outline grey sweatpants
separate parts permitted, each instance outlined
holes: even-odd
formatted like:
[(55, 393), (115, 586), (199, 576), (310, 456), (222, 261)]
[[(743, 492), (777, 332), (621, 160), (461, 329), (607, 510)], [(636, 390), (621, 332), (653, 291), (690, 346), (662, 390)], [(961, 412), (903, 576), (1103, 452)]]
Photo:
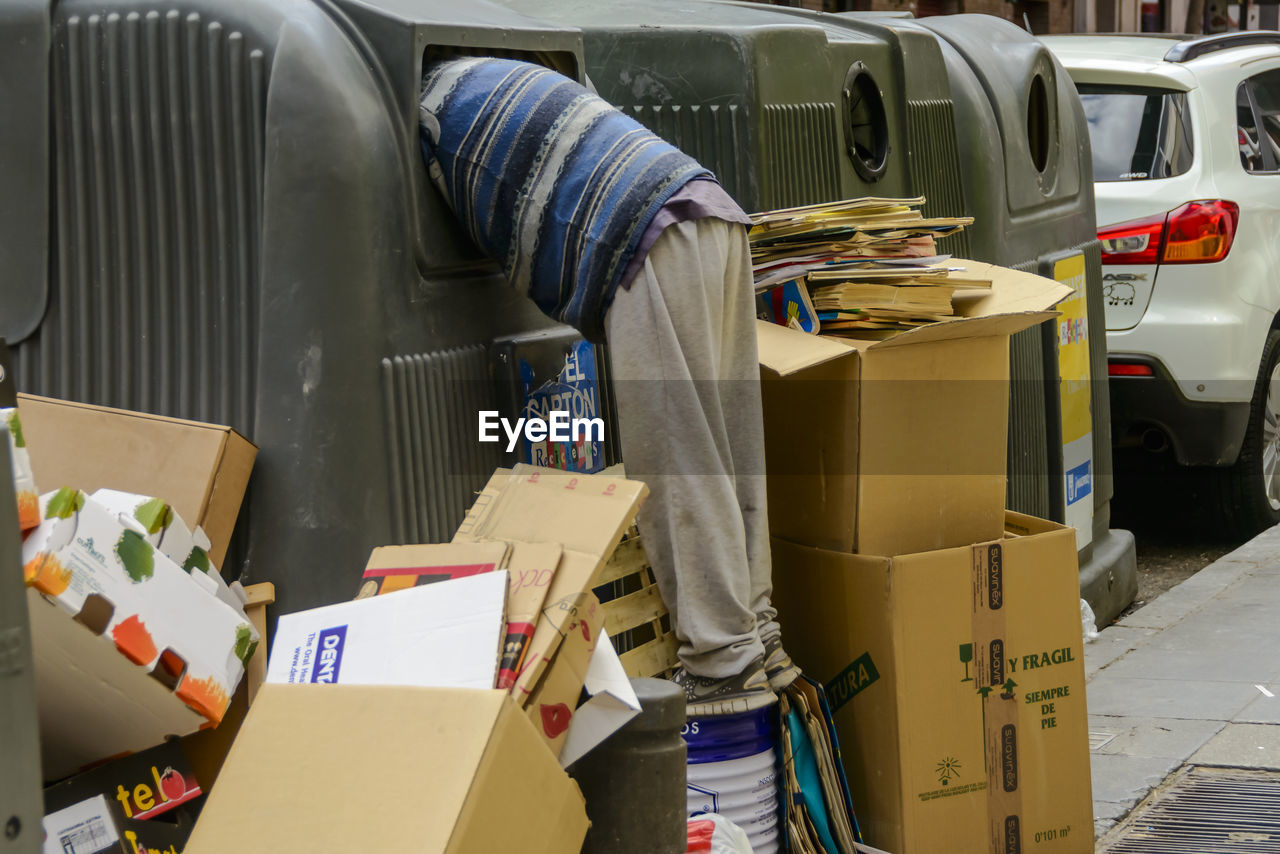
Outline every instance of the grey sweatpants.
[(638, 518), (642, 540), (681, 645), (678, 655), (690, 673), (710, 677), (732, 677), (763, 651), (762, 641), (780, 632), (770, 598), (772, 588), (765, 487), (763, 431), (750, 260), (745, 227), (709, 217), (667, 227), (652, 247), (629, 289), (619, 289), (605, 319), (613, 375), (626, 475), (643, 480), (651, 490)]

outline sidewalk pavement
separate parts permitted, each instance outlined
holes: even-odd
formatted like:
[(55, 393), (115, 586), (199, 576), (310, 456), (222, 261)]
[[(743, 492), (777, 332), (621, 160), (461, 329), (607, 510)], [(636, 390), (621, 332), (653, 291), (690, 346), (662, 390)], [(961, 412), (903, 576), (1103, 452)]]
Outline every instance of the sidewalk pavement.
[(1166, 778), (1187, 764), (1280, 770), (1280, 526), (1253, 539), (1103, 632), (1085, 650), (1096, 837), (1109, 831)]

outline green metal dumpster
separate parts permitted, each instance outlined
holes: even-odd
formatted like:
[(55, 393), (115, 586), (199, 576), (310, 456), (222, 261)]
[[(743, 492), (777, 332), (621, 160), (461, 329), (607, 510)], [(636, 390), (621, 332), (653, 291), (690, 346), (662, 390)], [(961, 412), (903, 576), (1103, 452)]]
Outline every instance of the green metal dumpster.
[[(1119, 613), (1137, 590), (1132, 535), (1109, 529), (1110, 454), (1104, 342), (1087, 337), (1088, 320), (1101, 317), (1099, 270), (1087, 147), (1079, 106), (1070, 100), (1070, 82), (1035, 38), (991, 16), (958, 15), (917, 22), (896, 16), (816, 13), (803, 10), (715, 0), (500, 0), (519, 11), (583, 31), (588, 76), (600, 94), (709, 166), (744, 208), (757, 210), (861, 196), (926, 195), (929, 215), (973, 215), (976, 224), (942, 246), (946, 252), (1081, 282), (1085, 297), (1075, 305), (1063, 352), (1075, 373), (1067, 378), (1073, 393), (1065, 399), (1059, 387), (1059, 324), (1018, 334), (1012, 346), (1009, 507), (1079, 526), (1082, 590), (1101, 622)], [(942, 32), (924, 24), (937, 21), (961, 32), (987, 32), (1004, 57), (990, 59), (995, 71), (980, 71)], [(1027, 99), (1035, 96), (1038, 124), (1026, 129)], [(869, 169), (867, 152), (885, 152), (883, 168)]]

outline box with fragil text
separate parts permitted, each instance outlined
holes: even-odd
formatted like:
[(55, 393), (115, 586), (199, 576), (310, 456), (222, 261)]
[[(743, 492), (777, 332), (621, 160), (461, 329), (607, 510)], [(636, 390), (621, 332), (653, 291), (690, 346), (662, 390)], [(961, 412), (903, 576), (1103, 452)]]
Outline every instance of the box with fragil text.
[(1004, 536), (969, 546), (893, 557), (848, 554), (773, 540), (774, 599), (793, 659), (826, 686), (859, 821), (868, 844), (898, 854), (1083, 854), (1093, 851), (1092, 801), (1077, 558), (1073, 528), (1009, 512)]

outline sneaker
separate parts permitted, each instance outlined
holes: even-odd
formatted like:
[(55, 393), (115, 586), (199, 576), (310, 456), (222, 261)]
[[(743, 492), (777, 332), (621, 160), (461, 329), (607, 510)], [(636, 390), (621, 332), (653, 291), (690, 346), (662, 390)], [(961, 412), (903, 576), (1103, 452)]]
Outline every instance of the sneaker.
[(762, 657), (757, 657), (742, 673), (726, 678), (704, 677), (690, 673), (680, 665), (670, 679), (684, 689), (687, 704), (686, 715), (692, 718), (744, 713), (765, 707), (777, 701), (777, 696), (770, 688), (769, 681), (764, 670)]
[(794, 682), (801, 672), (783, 648), (780, 635), (776, 635), (765, 641), (764, 667), (770, 688), (776, 692), (780, 692)]

